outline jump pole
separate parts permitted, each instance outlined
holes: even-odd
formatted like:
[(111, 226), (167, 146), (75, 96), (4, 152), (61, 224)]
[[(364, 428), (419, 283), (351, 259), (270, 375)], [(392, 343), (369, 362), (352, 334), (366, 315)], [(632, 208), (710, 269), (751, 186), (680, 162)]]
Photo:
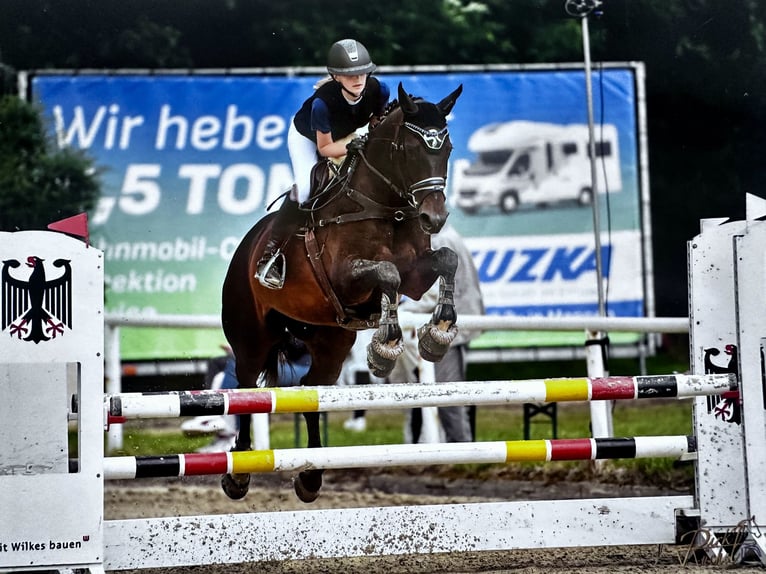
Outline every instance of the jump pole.
[(531, 379), (515, 381), (478, 381), (429, 384), (397, 384), (333, 387), (303, 387), (186, 391), (155, 393), (126, 393), (106, 395), (104, 405), (106, 419), (111, 425), (130, 419), (210, 415), (274, 413), (328, 412), (470, 405), (504, 405), (531, 402), (558, 402), (671, 398), (683, 399), (709, 395), (717, 395), (737, 390), (736, 374), (669, 375)]
[[(527, 317), (487, 315), (460, 315), (460, 326), (467, 329), (490, 330), (584, 331), (589, 342), (594, 334), (601, 331), (648, 333), (689, 333), (689, 322), (687, 317), (602, 317), (596, 316), (554, 317)], [(220, 317), (211, 315), (161, 315), (145, 317), (106, 314), (105, 321), (107, 346), (106, 350), (107, 388), (109, 393), (119, 393), (121, 389), (121, 367), (119, 349), (120, 329), (124, 327), (135, 328), (172, 328), (221, 329)], [(610, 435), (612, 426), (611, 415), (602, 405), (591, 409), (595, 434)], [(586, 363), (588, 376), (604, 376), (604, 369), (600, 349), (586, 343)], [(399, 319), (402, 328), (417, 328), (431, 319), (429, 314), (400, 312)], [(107, 438), (107, 446), (110, 451), (122, 448), (122, 426), (110, 426)], [(262, 430), (255, 435), (255, 441), (269, 443), (264, 418), (256, 416), (252, 423)], [(435, 415), (424, 419), (434, 428), (438, 422)], [(435, 436), (437, 430), (426, 429), (431, 437)], [(425, 433), (421, 432), (421, 439), (425, 441)]]
[(646, 544), (672, 544), (675, 539), (675, 514), (679, 508), (692, 508), (692, 496), (659, 497), (517, 502), (497, 502), (412, 506), (308, 510), (107, 521), (105, 525), (105, 567), (109, 570), (118, 570), (243, 563), (349, 557), (368, 558), (378, 556), (407, 555), (424, 556), (443, 553)]
[(688, 436), (650, 436), (629, 438), (600, 438), (499, 441), (473, 443), (409, 444), (260, 450), (239, 452), (197, 453), (157, 456), (130, 456), (105, 458), (104, 473), (106, 480), (224, 474), (231, 473), (245, 474), (314, 469), (339, 469), (405, 466), (495, 463), (536, 462), (672, 457), (677, 459), (696, 452), (695, 438)]

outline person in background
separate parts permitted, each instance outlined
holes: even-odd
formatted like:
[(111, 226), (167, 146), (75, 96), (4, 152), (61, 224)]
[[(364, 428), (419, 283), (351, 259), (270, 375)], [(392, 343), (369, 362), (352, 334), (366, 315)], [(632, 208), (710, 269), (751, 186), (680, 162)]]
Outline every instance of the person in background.
[[(484, 308), (478, 275), (470, 252), (458, 232), (447, 223), (439, 233), (431, 236), (432, 248), (448, 247), (458, 254), (458, 266), (456, 274), (454, 300), (459, 324), (461, 315), (484, 315)], [(466, 355), (469, 342), (481, 333), (460, 327), (457, 336), (441, 361), (434, 364), (436, 382), (466, 381), (467, 370)], [(447, 442), (467, 442), (475, 439), (475, 406), (438, 407), (439, 418)], [(404, 335), (405, 348), (389, 378), (389, 382), (418, 382), (418, 342), (416, 333), (414, 329)], [(439, 288), (439, 280), (417, 301), (406, 298), (399, 306), (399, 310), (415, 313), (432, 313), (437, 303)], [(419, 441), (422, 421), (420, 409), (413, 409), (408, 418), (406, 434), (414, 444)]]
[[(181, 429), (186, 436), (195, 436), (209, 434), (214, 434), (214, 439), (210, 444), (198, 449), (198, 452), (213, 452), (228, 451), (234, 446), (238, 429), (235, 415), (209, 415), (196, 417), (182, 422)], [(234, 356), (230, 347), (226, 345), (220, 345), (226, 355), (212, 358), (208, 361), (205, 382), (205, 388), (213, 390), (233, 389), (239, 386), (235, 371), (235, 363)]]
[[(213, 415), (211, 416), (198, 416), (183, 422), (181, 428), (185, 435), (192, 436), (211, 434), (215, 435), (211, 443), (200, 448), (196, 452), (228, 452), (235, 444), (239, 428), (237, 415)], [(301, 379), (307, 372), (311, 363), (311, 358), (306, 346), (299, 340), (291, 336), (285, 352), (285, 361), (279, 363), (279, 387), (298, 386)], [(205, 387), (214, 390), (234, 389), (239, 387), (239, 383), (236, 377), (236, 361), (231, 349), (226, 345), (221, 345), (222, 349), (227, 352), (224, 356), (212, 358), (208, 363)]]
[(371, 74), (377, 69), (364, 45), (353, 39), (345, 39), (334, 43), (328, 52), (327, 65), (328, 77), (316, 84), (315, 91), (303, 104), (294, 117), (288, 132), (288, 146), (295, 182), (288, 196), (284, 199), (271, 228), (271, 234), (257, 269), (256, 277), (263, 286), (274, 289), (281, 289), (284, 279), (284, 260), (280, 257), (283, 244), (305, 219), (298, 206), (309, 198), (311, 183), (311, 172), (318, 156), (337, 160), (347, 154), (347, 145), (357, 137), (356, 129), (377, 124), (386, 107), (390, 96), (390, 89)]
[[(342, 368), (339, 383), (343, 385), (382, 384), (386, 381), (371, 374), (367, 363), (367, 347), (375, 331), (373, 329), (358, 331), (356, 340)], [(362, 432), (366, 430), (366, 418), (364, 410), (356, 410), (343, 424), (344, 429), (356, 432)]]

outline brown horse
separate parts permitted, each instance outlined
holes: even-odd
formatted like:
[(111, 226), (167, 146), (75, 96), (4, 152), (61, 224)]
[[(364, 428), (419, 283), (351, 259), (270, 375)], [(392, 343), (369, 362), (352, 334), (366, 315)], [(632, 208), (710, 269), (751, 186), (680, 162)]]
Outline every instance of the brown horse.
[[(304, 342), (312, 358), (311, 367), (300, 383), (305, 386), (334, 385), (359, 329), (378, 328), (368, 349), (369, 366), (378, 377), (389, 374), (403, 346), (396, 311), (400, 294), (418, 300), (440, 277), (440, 298), (430, 322), (419, 329), (421, 354), (430, 361), (439, 361), (456, 334), (456, 315), (452, 299), (457, 256), (447, 248), (431, 250), (430, 235), (439, 231), (448, 217), (444, 192), (451, 144), (445, 120), (462, 91), (462, 85), (436, 105), (408, 95), (399, 83), (397, 100), (364, 140), (352, 146), (340, 172), (302, 207), (306, 213), (305, 226), (282, 247), (285, 259), (285, 282), (280, 290), (266, 289), (254, 277), (274, 220), (273, 213), (263, 218), (248, 232), (234, 254), (223, 287), (223, 329), (235, 355), (237, 377), (242, 387), (256, 387), (264, 376), (267, 385), (277, 385), (278, 362), (292, 336)], [(301, 472), (293, 481), (299, 499), (311, 503), (319, 494), (323, 470), (314, 469)], [(249, 473), (223, 476), (223, 490), (232, 498), (242, 498), (249, 488)], [(318, 413), (304, 413), (309, 447), (321, 447)], [(250, 450), (250, 417), (242, 417), (235, 450)]]

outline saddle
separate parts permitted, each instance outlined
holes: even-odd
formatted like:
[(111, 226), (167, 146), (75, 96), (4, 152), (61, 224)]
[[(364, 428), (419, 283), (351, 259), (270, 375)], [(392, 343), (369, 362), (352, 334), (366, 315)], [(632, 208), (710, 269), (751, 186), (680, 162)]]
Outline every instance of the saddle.
[(311, 171), (309, 200), (315, 199), (332, 184), (348, 171), (349, 156), (347, 155), (341, 164), (337, 165), (328, 159), (316, 162)]
[(331, 181), (330, 160), (317, 162), (311, 170), (310, 189), (309, 199), (315, 198), (319, 192), (327, 187)]

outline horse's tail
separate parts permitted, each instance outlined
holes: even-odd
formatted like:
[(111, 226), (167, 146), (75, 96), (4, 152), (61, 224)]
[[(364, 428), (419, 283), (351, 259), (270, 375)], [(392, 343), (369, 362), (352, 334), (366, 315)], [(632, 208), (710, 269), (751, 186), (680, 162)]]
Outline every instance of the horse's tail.
[(307, 351), (304, 343), (285, 331), (285, 335), (277, 344), (272, 347), (267, 356), (266, 362), (263, 373), (266, 388), (267, 387), (291, 386), (295, 384), (296, 374), (295, 362), (305, 355)]

